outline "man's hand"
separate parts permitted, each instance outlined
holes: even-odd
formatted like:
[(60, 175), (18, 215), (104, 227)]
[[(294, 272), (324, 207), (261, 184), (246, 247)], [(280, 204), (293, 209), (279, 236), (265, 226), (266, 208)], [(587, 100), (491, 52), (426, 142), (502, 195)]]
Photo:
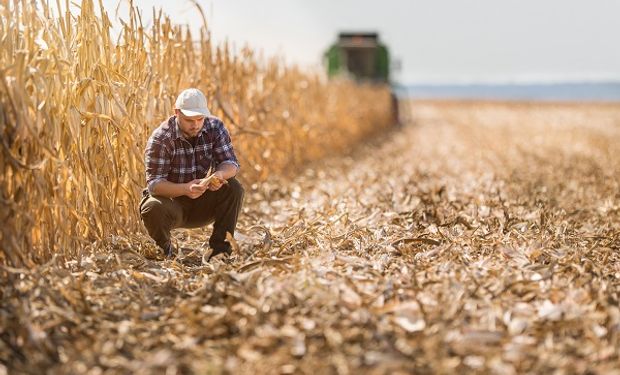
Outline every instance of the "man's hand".
[(211, 191), (217, 191), (225, 184), (229, 182), (224, 178), (224, 172), (220, 171), (216, 171), (212, 176), (212, 178), (208, 185), (208, 189)]
[(206, 191), (208, 186), (203, 184), (201, 184), (202, 179), (196, 179), (194, 180), (189, 182), (185, 184), (186, 186), (186, 190), (185, 195), (192, 199), (195, 199), (199, 197)]

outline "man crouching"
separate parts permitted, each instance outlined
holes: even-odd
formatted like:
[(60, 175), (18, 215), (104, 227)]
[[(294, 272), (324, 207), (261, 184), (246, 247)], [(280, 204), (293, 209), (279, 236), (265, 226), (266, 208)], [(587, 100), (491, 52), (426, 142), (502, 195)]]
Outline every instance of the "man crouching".
[[(171, 242), (170, 231), (174, 228), (194, 228), (203, 226), (213, 222), (213, 231), (209, 241), (212, 252), (208, 260), (219, 254), (231, 254), (231, 245), (226, 239), (226, 233), (234, 234), (238, 216), (242, 205), (244, 190), (235, 177), (239, 170), (239, 166), (229, 134), (222, 121), (210, 114), (204, 94), (199, 89), (191, 88), (181, 92), (175, 103), (175, 114), (161, 124), (150, 136), (145, 151), (146, 181), (147, 187), (144, 191), (140, 206), (141, 217), (149, 234), (163, 251), (166, 257), (172, 257), (176, 251)], [(215, 171), (212, 175), (206, 176), (211, 170)]]

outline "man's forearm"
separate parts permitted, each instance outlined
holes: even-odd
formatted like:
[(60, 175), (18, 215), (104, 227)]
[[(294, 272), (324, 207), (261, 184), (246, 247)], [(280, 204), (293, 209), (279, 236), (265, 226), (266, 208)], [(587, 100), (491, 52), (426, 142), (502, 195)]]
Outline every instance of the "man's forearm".
[[(153, 185), (151, 189), (151, 194), (154, 195), (170, 198), (174, 198), (188, 194), (189, 190), (188, 183), (175, 183), (165, 180), (161, 180)], [(217, 170), (223, 179), (229, 179), (236, 176), (238, 169), (234, 164), (226, 163), (218, 165)]]
[(152, 188), (152, 195), (163, 196), (163, 197), (172, 198), (178, 197), (187, 194), (187, 188), (185, 183), (174, 183), (166, 180), (162, 180), (154, 184)]

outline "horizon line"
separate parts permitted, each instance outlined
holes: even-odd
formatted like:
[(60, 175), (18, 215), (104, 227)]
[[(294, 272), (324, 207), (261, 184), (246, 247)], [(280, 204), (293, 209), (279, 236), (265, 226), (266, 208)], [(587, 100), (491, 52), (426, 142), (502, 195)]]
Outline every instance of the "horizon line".
[(412, 80), (400, 83), (396, 83), (397, 86), (474, 86), (478, 85), (483, 86), (503, 86), (554, 85), (585, 85), (589, 84), (593, 85), (602, 84), (620, 84), (620, 77), (594, 78), (560, 78), (554, 79), (546, 78), (542, 78), (493, 79), (465, 79), (443, 80)]

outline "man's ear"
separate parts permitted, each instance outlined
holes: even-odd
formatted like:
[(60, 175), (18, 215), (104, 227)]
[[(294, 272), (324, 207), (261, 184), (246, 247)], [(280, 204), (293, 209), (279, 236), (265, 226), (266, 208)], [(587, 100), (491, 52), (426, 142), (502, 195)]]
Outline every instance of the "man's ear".
[(180, 112), (180, 110), (176, 108), (174, 108), (174, 112), (176, 116), (179, 116)]

